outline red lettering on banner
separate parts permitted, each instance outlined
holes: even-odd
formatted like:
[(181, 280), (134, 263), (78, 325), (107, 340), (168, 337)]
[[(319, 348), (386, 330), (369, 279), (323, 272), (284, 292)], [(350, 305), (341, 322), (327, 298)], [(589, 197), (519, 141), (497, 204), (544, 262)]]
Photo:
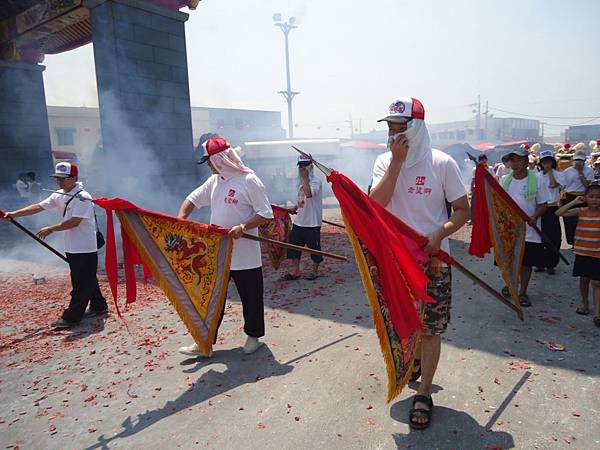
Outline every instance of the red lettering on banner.
[(416, 179), (416, 183), (414, 183), (418, 186), (424, 186), (426, 181), (426, 177), (424, 176), (417, 176)]

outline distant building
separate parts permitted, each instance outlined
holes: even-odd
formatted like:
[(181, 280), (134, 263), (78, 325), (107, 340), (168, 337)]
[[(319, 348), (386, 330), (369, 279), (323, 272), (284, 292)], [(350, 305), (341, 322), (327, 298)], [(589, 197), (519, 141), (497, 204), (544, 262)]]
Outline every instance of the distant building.
[[(223, 135), (234, 145), (240, 144), (246, 141), (285, 139), (285, 131), (281, 126), (281, 112), (275, 111), (198, 107), (192, 107), (192, 124), (194, 145), (196, 144), (200, 135), (207, 132), (215, 132)], [(48, 119), (52, 150), (73, 152), (81, 156), (95, 150), (102, 145), (101, 138), (99, 112), (98, 108), (52, 106), (48, 106)]]
[(583, 142), (587, 144), (591, 140), (595, 140), (600, 139), (600, 124), (596, 124), (594, 125), (589, 125), (571, 126), (566, 129), (565, 136), (565, 141), (571, 143)]
[(534, 142), (540, 140), (540, 122), (536, 120), (516, 118), (510, 118), (482, 117), (479, 119), (475, 118), (470, 120), (432, 124), (428, 124), (432, 145), (449, 145), (459, 143), (464, 143), (475, 144), (484, 142), (497, 143), (525, 140)]
[(208, 132), (214, 132), (222, 135), (228, 139), (232, 144), (237, 145), (249, 141), (265, 141), (285, 139), (286, 135), (285, 131), (281, 126), (281, 113), (277, 111), (271, 111), (240, 109), (233, 109), (202, 107), (192, 107), (192, 123), (194, 144), (196, 144), (201, 134)]
[(53, 151), (73, 152), (80, 155), (83, 152), (89, 152), (97, 148), (101, 143), (101, 136), (99, 112), (98, 108), (77, 107), (47, 106), (48, 118), (51, 143), (51, 147)]

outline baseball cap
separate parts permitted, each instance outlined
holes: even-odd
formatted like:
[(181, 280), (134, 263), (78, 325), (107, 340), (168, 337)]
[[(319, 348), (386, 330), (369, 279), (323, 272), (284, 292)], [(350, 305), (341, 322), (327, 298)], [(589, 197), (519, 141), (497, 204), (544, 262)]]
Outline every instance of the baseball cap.
[(312, 162), (310, 158), (306, 156), (302, 155), (301, 154), (298, 158), (298, 160), (297, 165), (301, 167), (310, 165)]
[(59, 178), (65, 178), (74, 177), (78, 176), (78, 167), (74, 163), (68, 162), (58, 162), (55, 167), (55, 173), (50, 177)]
[(586, 157), (585, 153), (581, 152), (578, 152), (574, 154), (572, 159), (575, 161), (576, 160), (586, 161)]
[(529, 150), (523, 147), (519, 147), (511, 151), (506, 155), (508, 156), (515, 155), (523, 157), (528, 157), (529, 155)]
[(422, 103), (417, 99), (409, 97), (398, 97), (389, 105), (387, 115), (383, 118), (378, 120), (377, 122), (383, 122), (381, 121), (400, 123), (404, 123), (414, 119), (424, 120), (425, 115)]
[(554, 160), (554, 153), (550, 150), (544, 150), (540, 152), (539, 156), (540, 160), (544, 159), (545, 158), (553, 158)]
[(204, 154), (198, 163), (198, 164), (202, 164), (206, 162), (212, 156), (228, 149), (232, 146), (222, 137), (217, 136), (207, 139), (202, 145), (204, 150)]
[(207, 132), (207, 133), (202, 134), (199, 139), (198, 145), (199, 147), (203, 145), (206, 141), (214, 137), (218, 137), (219, 135), (216, 133), (211, 132)]

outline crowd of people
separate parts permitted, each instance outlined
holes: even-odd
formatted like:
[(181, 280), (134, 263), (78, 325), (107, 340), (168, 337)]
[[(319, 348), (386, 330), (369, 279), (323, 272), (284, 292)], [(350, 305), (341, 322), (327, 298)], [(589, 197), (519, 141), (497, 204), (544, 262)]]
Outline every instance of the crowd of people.
[[(594, 306), (594, 323), (600, 327), (600, 218), (597, 200), (600, 190), (600, 140), (589, 142), (590, 153), (589, 158), (585, 151), (585, 144), (555, 146), (554, 150), (542, 148), (540, 144), (524, 144), (504, 155), (501, 162), (493, 168), (488, 168), (513, 199), (532, 219), (527, 227), (526, 246), (523, 260), (519, 298), (521, 305), (525, 307), (532, 306), (527, 291), (532, 271), (555, 275), (560, 256), (555, 250), (560, 248), (564, 237), (575, 256), (572, 275), (579, 278), (580, 304), (576, 310), (578, 314), (586, 315), (590, 313), (589, 301), (591, 288)], [(480, 155), (478, 163), (487, 165), (486, 155)], [(538, 233), (529, 225), (538, 225), (544, 238)], [(510, 291), (505, 287), (502, 292), (508, 297)], [(473, 178), (471, 189), (477, 189)], [(563, 217), (563, 228), (560, 223), (559, 217)]]
[[(421, 302), (420, 313), (423, 326), (422, 339), (416, 353), (412, 381), (421, 380), (409, 414), (410, 427), (424, 430), (431, 424), (433, 410), (432, 387), (441, 351), (441, 336), (447, 329), (450, 318), (452, 295), (452, 275), (450, 267), (435, 257), (440, 249), (449, 252), (449, 237), (467, 222), (471, 214), (467, 193), (456, 161), (447, 154), (431, 147), (423, 106), (418, 99), (404, 97), (393, 100), (382, 119), (388, 126), (388, 151), (378, 157), (373, 167), (370, 197), (428, 238), (424, 250), (432, 257), (423, 268), (429, 279), (427, 293), (435, 302)], [(560, 249), (562, 234), (559, 217), (563, 217), (566, 241), (572, 246), (575, 256), (573, 275), (579, 278), (581, 301), (576, 313), (590, 314), (589, 290), (591, 284), (595, 310), (594, 323), (600, 327), (600, 152), (595, 146), (590, 165), (586, 163), (586, 155), (580, 148), (573, 153), (571, 167), (558, 171), (557, 155), (551, 150), (533, 151), (525, 145), (503, 156), (501, 164), (489, 171), (529, 217), (519, 290), (519, 300), (524, 307), (532, 306), (527, 292), (533, 269), (553, 275), (559, 258), (531, 226), (538, 226), (553, 246)], [(196, 208), (211, 207), (210, 223), (229, 228), (229, 236), (234, 239), (230, 273), (241, 299), (246, 339), (243, 350), (247, 355), (257, 351), (265, 334), (262, 261), (259, 242), (239, 238), (245, 233), (257, 235), (259, 226), (274, 218), (265, 187), (253, 170), (245, 165), (236, 150), (221, 136), (208, 133), (200, 138), (199, 148), (204, 152), (198, 164), (207, 164), (213, 174), (182, 201), (178, 216), (186, 219)], [(40, 229), (37, 236), (42, 239), (55, 232), (63, 231), (73, 288), (69, 305), (60, 318), (50, 325), (55, 328), (69, 328), (88, 316), (95, 316), (107, 313), (107, 304), (99, 288), (96, 273), (98, 258), (96, 236), (97, 227), (92, 202), (72, 200), (75, 196), (92, 199), (78, 180), (79, 171), (75, 163), (57, 163), (53, 176), (61, 189), (46, 199), (5, 214), (6, 220), (53, 210), (63, 216), (60, 222)], [(297, 199), (290, 211), (295, 216), (289, 242), (319, 251), (323, 218), (323, 183), (314, 173), (312, 160), (301, 155), (298, 160)], [(289, 267), (282, 279), (291, 281), (300, 279), (300, 252), (288, 251)], [(31, 193), (35, 175), (19, 178), (16, 186), (20, 194)], [(308, 279), (313, 280), (319, 276), (320, 256), (313, 254)], [(206, 357), (195, 343), (179, 349), (182, 354)], [(483, 154), (477, 163), (487, 165), (487, 158)]]

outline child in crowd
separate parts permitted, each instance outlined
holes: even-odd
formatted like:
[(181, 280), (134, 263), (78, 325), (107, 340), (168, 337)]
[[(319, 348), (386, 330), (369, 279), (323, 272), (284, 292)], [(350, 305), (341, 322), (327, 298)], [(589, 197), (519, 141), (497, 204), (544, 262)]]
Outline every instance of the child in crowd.
[[(581, 305), (577, 308), (576, 313), (584, 315), (589, 314), (589, 304), (588, 300), (589, 286), (591, 282), (595, 309), (594, 324), (600, 328), (600, 181), (594, 181), (587, 186), (584, 196), (579, 196), (556, 211), (557, 216), (570, 217), (577, 217), (578, 221), (575, 236), (575, 243), (574, 247), (575, 259), (573, 270), (573, 276), (578, 277), (581, 295)], [(588, 207), (576, 207), (586, 203)]]

